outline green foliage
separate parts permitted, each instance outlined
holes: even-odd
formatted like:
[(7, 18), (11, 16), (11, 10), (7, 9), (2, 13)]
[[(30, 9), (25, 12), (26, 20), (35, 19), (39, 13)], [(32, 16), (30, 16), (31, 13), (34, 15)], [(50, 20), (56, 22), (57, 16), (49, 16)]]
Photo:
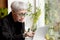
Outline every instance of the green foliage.
[(41, 14), (41, 11), (38, 7), (36, 10), (36, 13), (32, 14), (33, 22), (33, 24), (31, 29), (34, 33), (37, 28), (37, 25), (36, 24)]
[(27, 11), (31, 13), (31, 14), (28, 15), (31, 16), (32, 16), (33, 23), (31, 29), (33, 31), (35, 31), (37, 29), (37, 25), (36, 24), (41, 14), (41, 9), (37, 7), (36, 8), (36, 12), (34, 14), (32, 11), (32, 7), (31, 3), (28, 2), (28, 7)]
[(36, 24), (38, 20), (41, 13), (41, 11), (38, 7), (36, 10), (36, 13), (32, 14), (33, 22), (33, 24)]
[(35, 32), (37, 28), (37, 25), (35, 24), (33, 24), (31, 30), (31, 31)]
[(27, 11), (30, 12), (31, 12), (31, 14), (28, 15), (31, 16), (32, 14), (33, 24), (35, 24), (37, 22), (39, 17), (41, 13), (41, 9), (37, 7), (36, 8), (36, 13), (32, 13), (32, 8), (31, 2), (30, 4), (28, 1), (28, 6)]
[(47, 3), (45, 3), (45, 24), (50, 24), (48, 23), (52, 21), (50, 19), (49, 16), (50, 16), (49, 13), (50, 7), (49, 9), (49, 4)]
[(28, 6), (27, 10), (28, 12), (32, 12), (32, 9), (31, 11), (32, 7), (31, 3), (28, 2)]
[(8, 13), (8, 9), (6, 8), (0, 8), (0, 18), (1, 18), (5, 17)]

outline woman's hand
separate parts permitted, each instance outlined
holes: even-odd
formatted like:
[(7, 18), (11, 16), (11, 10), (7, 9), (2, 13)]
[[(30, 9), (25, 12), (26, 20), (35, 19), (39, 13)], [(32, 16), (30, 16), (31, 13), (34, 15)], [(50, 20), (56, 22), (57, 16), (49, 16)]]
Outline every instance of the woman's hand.
[(32, 32), (28, 32), (25, 34), (29, 37), (33, 37), (34, 36), (34, 32), (30, 31)]
[(25, 32), (24, 35), (26, 37), (33, 37), (35, 33), (31, 31), (29, 32)]

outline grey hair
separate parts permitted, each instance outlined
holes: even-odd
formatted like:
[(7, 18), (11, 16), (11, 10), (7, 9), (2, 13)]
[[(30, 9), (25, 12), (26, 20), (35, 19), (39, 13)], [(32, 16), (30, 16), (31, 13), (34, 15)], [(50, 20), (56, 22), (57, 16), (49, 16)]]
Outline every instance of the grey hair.
[(13, 3), (12, 1), (11, 8), (12, 10), (17, 11), (21, 9), (27, 9), (26, 4), (26, 3), (19, 1), (14, 1)]

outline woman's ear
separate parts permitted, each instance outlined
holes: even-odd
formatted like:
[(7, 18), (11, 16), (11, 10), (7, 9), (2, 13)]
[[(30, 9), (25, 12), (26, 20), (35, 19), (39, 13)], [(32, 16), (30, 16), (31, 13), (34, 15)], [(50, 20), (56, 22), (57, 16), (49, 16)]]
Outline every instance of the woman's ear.
[(13, 12), (13, 17), (16, 18), (18, 16), (14, 13)]
[(17, 21), (17, 15), (14, 13), (12, 13), (12, 14), (14, 21)]
[(14, 10), (13, 9), (12, 12), (12, 16), (14, 16), (15, 18), (16, 14)]

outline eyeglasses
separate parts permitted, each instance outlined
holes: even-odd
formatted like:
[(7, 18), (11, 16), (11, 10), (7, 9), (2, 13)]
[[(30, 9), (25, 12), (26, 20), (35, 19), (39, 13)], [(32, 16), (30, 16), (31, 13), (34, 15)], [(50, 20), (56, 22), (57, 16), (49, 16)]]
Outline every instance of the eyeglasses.
[(18, 16), (25, 16), (29, 14), (26, 13), (17, 13)]

